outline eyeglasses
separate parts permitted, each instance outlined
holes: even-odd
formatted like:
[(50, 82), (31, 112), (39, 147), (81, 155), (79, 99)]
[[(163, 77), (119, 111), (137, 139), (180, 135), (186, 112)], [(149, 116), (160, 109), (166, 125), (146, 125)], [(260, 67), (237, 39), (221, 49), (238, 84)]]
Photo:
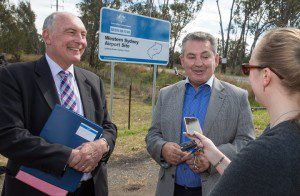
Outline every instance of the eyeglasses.
[(251, 65), (248, 63), (243, 63), (242, 66), (242, 70), (245, 76), (246, 75), (248, 76), (250, 73), (250, 69), (261, 69), (268, 68), (274, 73), (281, 79), (284, 79), (284, 77), (277, 72), (272, 68), (268, 66), (260, 65)]

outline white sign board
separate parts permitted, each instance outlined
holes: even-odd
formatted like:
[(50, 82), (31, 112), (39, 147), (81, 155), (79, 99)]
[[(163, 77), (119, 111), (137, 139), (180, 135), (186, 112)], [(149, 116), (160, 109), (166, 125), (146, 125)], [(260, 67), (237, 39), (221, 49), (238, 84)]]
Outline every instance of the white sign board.
[(227, 58), (222, 58), (221, 60), (221, 64), (227, 64)]
[(169, 57), (169, 49), (170, 27), (170, 22), (134, 14), (129, 13), (108, 8), (102, 8), (100, 15), (100, 24), (99, 47), (99, 59), (103, 61), (126, 62), (148, 64), (168, 65)]

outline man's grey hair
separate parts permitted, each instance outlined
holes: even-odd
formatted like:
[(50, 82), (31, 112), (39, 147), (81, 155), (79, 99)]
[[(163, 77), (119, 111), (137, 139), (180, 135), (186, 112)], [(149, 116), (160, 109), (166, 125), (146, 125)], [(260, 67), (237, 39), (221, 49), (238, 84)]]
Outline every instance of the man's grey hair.
[(211, 34), (204, 32), (200, 32), (200, 31), (198, 32), (194, 32), (187, 34), (184, 38), (182, 42), (182, 51), (181, 49), (182, 54), (184, 54), (185, 46), (186, 42), (190, 40), (193, 41), (209, 41), (212, 47), (212, 49), (215, 55), (217, 53), (217, 49), (216, 40)]
[(48, 28), (52, 27), (54, 20), (55, 16), (59, 13), (55, 12), (51, 14), (47, 17), (46, 18), (44, 21), (43, 25), (43, 29), (41, 30), (50, 29)]

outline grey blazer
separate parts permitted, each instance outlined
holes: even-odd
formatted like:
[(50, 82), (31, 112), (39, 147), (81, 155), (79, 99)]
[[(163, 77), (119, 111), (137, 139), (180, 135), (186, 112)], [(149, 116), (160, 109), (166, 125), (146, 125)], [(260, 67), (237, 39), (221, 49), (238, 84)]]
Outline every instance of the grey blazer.
[[(250, 141), (254, 139), (254, 130), (251, 111), (248, 99), (248, 93), (244, 90), (225, 82), (219, 80), (215, 78), (213, 83), (211, 95), (204, 123), (203, 134), (212, 140), (217, 147), (229, 158), (233, 159), (237, 152)], [(147, 149), (149, 153), (156, 162), (161, 165), (157, 186), (156, 195), (173, 196), (174, 192), (174, 188), (176, 167), (168, 164), (162, 160), (161, 151), (163, 144), (167, 142), (173, 142), (180, 143), (182, 113), (185, 90), (185, 81), (181, 81), (160, 90), (158, 100), (153, 115), (152, 124), (146, 137)], [(202, 188), (202, 194), (207, 196), (213, 188), (220, 175), (212, 165), (210, 170), (201, 174)]]

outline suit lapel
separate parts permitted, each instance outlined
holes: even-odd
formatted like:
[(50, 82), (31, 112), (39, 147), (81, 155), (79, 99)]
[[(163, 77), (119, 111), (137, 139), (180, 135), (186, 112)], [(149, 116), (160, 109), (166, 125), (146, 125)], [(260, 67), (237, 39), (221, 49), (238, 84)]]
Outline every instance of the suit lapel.
[(45, 57), (45, 56), (38, 61), (37, 62), (35, 66), (35, 79), (39, 88), (40, 88), (41, 92), (49, 106), (52, 110), (54, 108), (55, 104), (60, 104), (59, 98), (57, 92), (55, 85), (54, 79), (53, 79), (50, 68)]
[(177, 84), (177, 86), (176, 91), (175, 89), (174, 94), (172, 98), (175, 102), (176, 110), (178, 110), (174, 113), (178, 115), (175, 115), (175, 120), (171, 119), (175, 124), (175, 141), (179, 143), (180, 143), (181, 133), (181, 128), (182, 114), (183, 106), (185, 91), (185, 82), (183, 81)]
[(75, 77), (79, 90), (82, 103), (83, 107), (84, 116), (89, 119), (91, 120), (95, 120), (94, 118), (93, 107), (94, 107), (92, 102), (91, 91), (91, 84), (79, 68), (74, 66)]
[(207, 135), (212, 126), (215, 119), (219, 113), (219, 112), (222, 107), (226, 95), (224, 91), (224, 87), (221, 83), (217, 78), (215, 78), (213, 83), (211, 96), (208, 107), (207, 112), (204, 123), (204, 134)]

